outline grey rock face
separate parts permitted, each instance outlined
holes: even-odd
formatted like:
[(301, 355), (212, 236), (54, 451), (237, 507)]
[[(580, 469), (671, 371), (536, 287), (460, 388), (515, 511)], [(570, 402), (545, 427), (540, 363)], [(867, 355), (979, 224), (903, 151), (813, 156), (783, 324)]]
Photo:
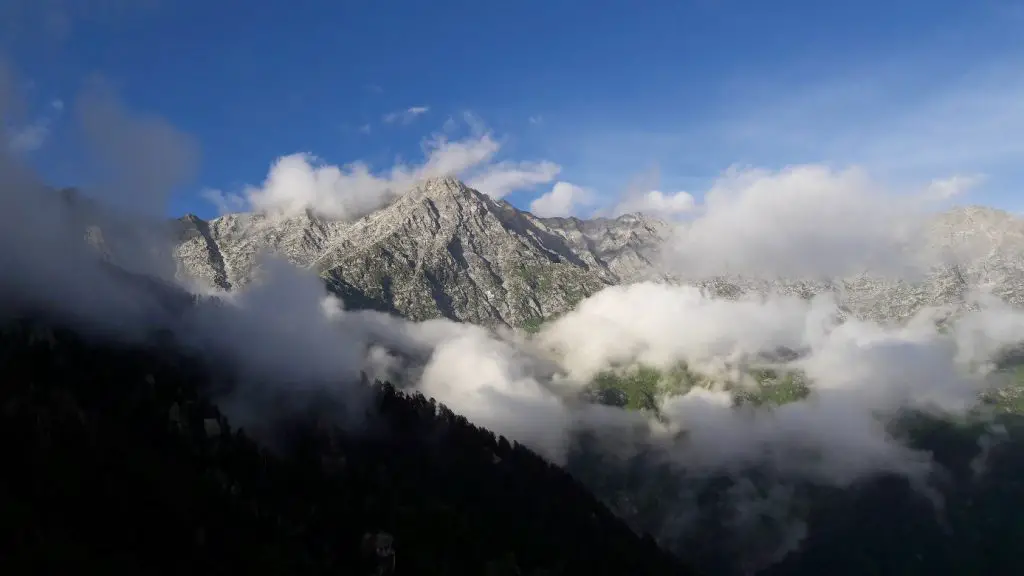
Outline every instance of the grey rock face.
[(229, 214), (207, 222), (190, 215), (178, 220), (179, 242), (175, 251), (180, 272), (225, 289), (241, 288), (258, 276), (257, 255), (265, 250), (318, 273), (349, 307), (385, 310), (416, 320), (439, 317), (487, 325), (531, 326), (557, 316), (606, 286), (645, 280), (676, 282), (692, 281), (720, 297), (735, 297), (748, 292), (783, 292), (808, 297), (827, 292), (835, 293), (849, 315), (880, 320), (902, 320), (925, 306), (962, 306), (969, 291), (982, 286), (1011, 303), (1024, 306), (1024, 221), (999, 210), (972, 207), (953, 210), (936, 217), (929, 228), (931, 244), (957, 256), (955, 262), (937, 268), (918, 282), (894, 281), (870, 276), (815, 281), (757, 280), (736, 277), (704, 279), (658, 273), (658, 248), (673, 230), (670, 224), (635, 213), (612, 219), (540, 218), (473, 190), (453, 178), (429, 179), (390, 206), (351, 223), (324, 220), (312, 214), (279, 220), (253, 213)]
[(208, 282), (223, 289), (240, 288), (253, 281), (258, 254), (265, 251), (285, 258), (298, 266), (307, 266), (316, 259), (334, 238), (348, 226), (344, 223), (326, 221), (307, 214), (302, 216), (279, 220), (270, 219), (261, 214), (242, 213), (225, 215), (207, 222), (191, 214), (179, 219), (179, 243), (174, 253), (179, 263), (179, 272)]
[(584, 260), (593, 265), (607, 269), (622, 283), (635, 282), (645, 280), (664, 280), (665, 276), (656, 272), (655, 263), (659, 245), (670, 233), (671, 227), (668, 223), (639, 214), (627, 214), (614, 219), (602, 218), (583, 220), (576, 218), (537, 218), (526, 212), (526, 217), (539, 222), (563, 237), (573, 250)]
[(177, 255), (181, 272), (228, 290), (246, 285), (255, 276), (257, 256), (263, 249), (281, 255), (295, 264), (315, 270), (350, 306), (388, 310), (416, 320), (439, 317), (488, 325), (499, 324), (522, 326), (558, 315), (603, 287), (642, 277), (651, 264), (644, 252), (653, 247), (664, 224), (633, 215), (613, 220), (540, 219), (469, 188), (454, 178), (430, 179), (386, 208), (352, 223), (329, 222), (311, 215), (283, 220), (270, 220), (258, 214), (231, 214), (206, 222), (192, 216), (183, 217)]

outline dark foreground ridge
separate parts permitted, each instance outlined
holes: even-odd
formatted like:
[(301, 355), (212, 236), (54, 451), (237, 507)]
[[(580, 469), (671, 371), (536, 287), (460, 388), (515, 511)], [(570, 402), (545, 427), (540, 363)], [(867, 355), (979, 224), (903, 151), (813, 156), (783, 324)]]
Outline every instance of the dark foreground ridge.
[(353, 434), (320, 422), (288, 425), (272, 451), (233, 427), (205, 396), (210, 377), (199, 364), (163, 347), (101, 345), (54, 326), (21, 321), (5, 324), (0, 343), (3, 388), (0, 397), (0, 440), (5, 458), (0, 483), (0, 512), (6, 551), (0, 554), (0, 574), (411, 574), (535, 575), (548, 574), (670, 575), (691, 573), (650, 538), (637, 535), (566, 473), (520, 445), (496, 436), (420, 395), (408, 396), (388, 384), (375, 384), (366, 422)]

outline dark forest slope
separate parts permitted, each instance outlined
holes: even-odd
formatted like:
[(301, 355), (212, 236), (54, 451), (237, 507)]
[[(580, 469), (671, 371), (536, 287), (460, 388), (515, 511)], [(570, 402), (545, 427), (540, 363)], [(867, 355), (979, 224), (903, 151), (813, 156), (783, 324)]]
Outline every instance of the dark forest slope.
[(605, 501), (610, 502), (636, 528), (656, 534), (663, 545), (703, 573), (726, 575), (805, 576), (820, 575), (1008, 575), (1024, 574), (1024, 561), (1019, 550), (1024, 538), (1024, 417), (1014, 414), (952, 422), (910, 412), (891, 426), (894, 434), (910, 446), (929, 455), (933, 465), (928, 473), (911, 479), (882, 471), (842, 487), (817, 483), (805, 477), (785, 475), (769, 466), (751, 466), (728, 474), (702, 475), (670, 470), (655, 454), (627, 459), (601, 458), (597, 451), (571, 455), (567, 467)]
[(117, 346), (86, 341), (72, 332), (19, 322), (6, 324), (0, 344), (0, 441), (4, 458), (0, 487), (0, 514), (7, 550), (0, 554), (0, 573), (265, 574), (367, 574), (390, 564), (384, 548), (380, 560), (364, 546), (365, 536), (382, 532), (393, 539), (395, 574), (683, 574), (688, 572), (649, 538), (638, 537), (567, 474), (521, 446), (497, 437), (421, 396), (408, 397), (387, 384), (374, 386), (367, 420), (356, 434), (343, 434), (332, 426), (297, 424), (282, 428), (278, 449), (270, 452), (233, 427), (204, 396), (209, 376), (198, 363), (165, 348)]

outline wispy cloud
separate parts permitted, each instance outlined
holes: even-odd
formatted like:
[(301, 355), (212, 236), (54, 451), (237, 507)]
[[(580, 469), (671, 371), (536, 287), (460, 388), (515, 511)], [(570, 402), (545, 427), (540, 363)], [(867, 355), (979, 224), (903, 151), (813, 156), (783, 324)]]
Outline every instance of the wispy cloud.
[(413, 106), (401, 111), (388, 113), (383, 116), (383, 122), (389, 124), (398, 123), (404, 125), (410, 124), (420, 116), (426, 114), (431, 109), (427, 106)]
[(937, 199), (949, 199), (958, 197), (981, 185), (985, 181), (986, 176), (979, 174), (972, 174), (968, 175), (956, 175), (946, 178), (935, 179), (928, 186), (926, 192), (929, 195)]
[(235, 194), (227, 194), (220, 190), (214, 189), (205, 189), (200, 192), (200, 196), (205, 200), (215, 205), (220, 213), (224, 214), (244, 211), (248, 207), (244, 198)]
[(8, 138), (8, 145), (12, 152), (19, 153), (30, 153), (42, 147), (50, 131), (50, 122), (48, 118), (42, 118), (31, 124), (12, 130)]
[(44, 146), (51, 132), (53, 124), (58, 120), (62, 113), (65, 104), (60, 100), (53, 100), (44, 112), (39, 115), (34, 121), (24, 125), (10, 127), (7, 132), (7, 145), (9, 150), (17, 154), (26, 154), (34, 152)]
[(82, 25), (96, 23), (109, 25), (122, 24), (135, 18), (151, 16), (161, 9), (161, 0), (5, 0), (0, 7), (0, 35), (9, 38), (30, 39), (35, 46), (62, 47)]
[(516, 190), (521, 190), (552, 181), (561, 171), (561, 166), (551, 161), (523, 161), (519, 162), (505, 161), (489, 166), (472, 177), (467, 183), (471, 187), (496, 198), (501, 198)]
[(966, 58), (948, 64), (926, 55), (902, 56), (788, 83), (778, 78), (745, 78), (736, 80), (719, 103), (693, 102), (700, 115), (682, 114), (680, 120), (622, 126), (612, 124), (582, 125), (557, 138), (558, 150), (573, 158), (564, 162), (568, 176), (585, 184), (607, 188), (654, 161), (662, 167), (663, 188), (702, 188), (731, 165), (780, 169), (790, 165), (816, 163), (838, 167), (858, 165), (886, 180), (906, 184), (983, 174), (987, 177), (973, 182), (969, 193), (980, 196), (1000, 190), (1014, 191), (1024, 184), (1020, 160), (1024, 155), (1024, 92), (1024, 56), (987, 60)]
[(198, 141), (159, 116), (137, 112), (127, 107), (109, 82), (100, 77), (91, 77), (74, 102), (73, 113), (84, 141), (91, 172), (94, 178), (92, 191), (97, 199), (139, 214), (162, 214), (167, 208), (167, 203), (173, 188), (189, 181), (198, 171), (200, 150)]
[(1018, 137), (1024, 130), (1024, 82), (1014, 61), (954, 73), (946, 72), (929, 76), (914, 71), (914, 62), (908, 61), (885, 71), (866, 70), (791, 90), (761, 105), (742, 110), (727, 121), (711, 126), (719, 135), (723, 146), (733, 145), (759, 158), (788, 156), (790, 161), (810, 160), (861, 164), (874, 170), (911, 177), (929, 178), (951, 173), (986, 173), (997, 179), (1000, 171), (1017, 164), (1024, 151), (1024, 142)]

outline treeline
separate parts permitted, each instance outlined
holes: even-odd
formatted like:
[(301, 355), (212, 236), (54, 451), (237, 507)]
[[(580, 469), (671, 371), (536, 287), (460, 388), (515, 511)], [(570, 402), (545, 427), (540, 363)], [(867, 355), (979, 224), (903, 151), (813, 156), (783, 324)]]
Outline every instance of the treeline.
[(817, 488), (806, 492), (808, 533), (799, 550), (765, 572), (766, 576), (817, 573), (842, 574), (958, 575), (962, 574), (1015, 575), (1024, 573), (1024, 560), (1019, 551), (1024, 538), (1024, 420), (1018, 415), (1003, 415), (990, 425), (979, 421), (950, 422), (919, 414), (909, 414), (899, 422), (900, 434), (912, 447), (930, 454), (936, 466), (926, 486), (903, 478), (881, 474), (846, 488)]
[(342, 430), (328, 419), (300, 419), (279, 427), (272, 448), (233, 426), (207, 397), (211, 376), (205, 366), (163, 346), (116, 346), (85, 339), (70, 331), (26, 322), (11, 322), (0, 336), (0, 438), (4, 463), (0, 479), (1, 573), (8, 574), (416, 574), (532, 575), (551, 574), (667, 575), (691, 573), (677, 559), (660, 549), (649, 536), (639, 537), (565, 472), (525, 448), (478, 427), (422, 395), (408, 395), (387, 384), (375, 384), (358, 429)]

